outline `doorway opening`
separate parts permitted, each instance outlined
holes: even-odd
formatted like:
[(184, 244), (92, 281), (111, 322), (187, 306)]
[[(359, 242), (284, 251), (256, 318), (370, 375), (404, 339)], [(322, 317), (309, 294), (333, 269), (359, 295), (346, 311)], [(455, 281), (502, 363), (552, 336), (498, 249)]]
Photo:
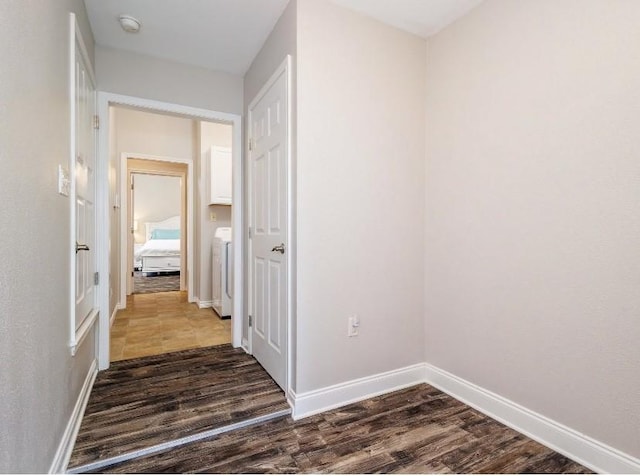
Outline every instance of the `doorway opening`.
[[(231, 312), (232, 302), (221, 312), (214, 311), (214, 238), (218, 231), (232, 230), (232, 169), (234, 125), (138, 108), (110, 106), (109, 154), (112, 163), (120, 169), (112, 176), (120, 179), (115, 188), (119, 192), (120, 202), (114, 197), (114, 223), (119, 224), (119, 230), (113, 230), (119, 237), (119, 269), (114, 269), (113, 253), (111, 261), (112, 277), (119, 277), (119, 283), (113, 281), (110, 286), (119, 288), (120, 298), (109, 329), (110, 361), (142, 357), (189, 349), (232, 343), (232, 328), (235, 315)], [(226, 296), (232, 294), (234, 274), (241, 274), (231, 248), (225, 252), (227, 269), (224, 278)]]
[[(174, 311), (184, 304), (191, 306), (188, 312), (204, 311), (224, 318), (225, 310), (215, 314), (211, 308), (217, 299), (212, 288), (223, 282), (227, 291), (232, 285), (231, 326), (232, 344), (174, 352), (165, 357), (142, 357), (133, 361), (115, 363), (112, 371), (104, 372), (106, 388), (115, 384), (119, 388), (123, 385), (112, 380), (111, 375), (116, 374), (127, 377), (125, 370), (132, 371), (130, 383), (139, 388), (139, 368), (148, 364), (159, 377), (162, 389), (174, 391), (176, 398), (197, 395), (200, 406), (212, 404), (219, 410), (214, 417), (215, 422), (203, 421), (203, 431), (194, 435), (191, 425), (186, 430), (190, 433), (183, 436), (181, 428), (170, 429), (162, 426), (160, 435), (150, 434), (150, 438), (172, 438), (166, 432), (176, 430), (172, 440), (160, 442), (166, 448), (183, 444), (185, 436), (191, 440), (205, 438), (229, 429), (278, 417), (292, 412), (287, 402), (290, 393), (291, 353), (287, 352), (290, 342), (290, 321), (291, 279), (275, 279), (286, 271), (288, 276), (294, 260), (281, 261), (276, 253), (284, 255), (291, 245), (292, 196), (290, 140), (290, 56), (285, 61), (252, 103), (257, 109), (250, 108), (257, 121), (250, 121), (249, 126), (254, 133), (263, 130), (266, 125), (265, 117), (277, 117), (278, 136), (249, 134), (249, 151), (255, 138), (256, 151), (243, 167), (241, 150), (242, 120), (239, 115), (221, 113), (161, 102), (106, 93), (99, 94), (100, 112), (103, 118), (112, 110), (119, 108), (154, 114), (166, 114), (170, 117), (200, 121), (193, 136), (199, 140), (200, 156), (192, 150), (187, 176), (187, 201), (192, 200), (191, 208), (187, 205), (187, 218), (193, 218), (193, 227), (187, 227), (187, 240), (197, 258), (187, 262), (187, 284), (188, 296), (182, 291), (184, 302), (141, 303), (136, 301), (148, 296), (161, 297), (173, 293), (132, 294), (118, 303), (125, 313), (139, 307), (144, 312), (170, 308)], [(270, 233), (278, 228), (278, 238), (288, 241), (273, 246), (270, 251), (277, 259), (268, 258), (270, 272), (262, 274), (270, 289), (281, 288), (272, 307), (279, 307), (278, 312), (263, 312), (267, 299), (257, 299), (260, 280), (244, 278), (248, 261), (246, 241), (255, 234), (261, 234), (264, 215), (257, 214), (265, 200), (269, 202), (273, 197), (274, 205), (268, 209), (269, 220), (264, 222)], [(277, 399), (266, 405), (256, 399), (252, 393), (243, 388), (237, 373), (228, 363), (232, 360), (240, 364), (246, 354), (236, 347), (242, 346), (247, 353), (252, 353), (252, 322), (268, 344), (277, 345), (280, 355), (277, 361), (278, 375), (260, 359), (250, 358), (250, 363), (255, 366), (247, 383), (255, 391), (256, 373), (262, 373)], [(255, 416), (237, 411), (239, 402), (234, 398), (223, 400), (228, 409), (220, 408), (220, 397), (228, 393), (224, 387), (210, 384), (209, 379), (204, 379), (206, 390), (214, 392), (207, 401), (200, 401), (200, 392), (194, 392), (193, 384), (180, 381), (175, 388), (167, 389), (167, 370), (176, 370), (180, 376), (194, 374), (196, 383), (203, 384), (200, 368), (193, 369), (194, 359), (205, 358), (207, 368), (216, 369), (225, 382), (241, 392), (258, 412)], [(117, 182), (121, 172), (111, 166), (118, 163), (117, 152), (123, 142), (110, 133), (114, 128), (111, 116), (108, 126), (100, 132), (102, 170), (109, 171), (110, 181), (101, 193), (103, 200), (113, 206), (114, 216), (127, 217), (119, 210), (128, 200), (119, 200), (129, 192), (118, 189)], [(212, 240), (218, 233), (210, 233), (212, 227), (220, 228), (219, 220), (226, 216), (230, 217), (232, 247), (225, 247), (224, 254), (231, 258), (231, 272), (214, 279), (213, 273), (201, 273), (203, 263), (213, 263), (216, 244), (204, 242), (203, 237)], [(231, 151), (225, 151), (223, 145), (215, 144), (203, 152), (203, 139), (206, 121), (231, 126)], [(109, 348), (110, 322), (101, 315), (99, 339), (99, 367), (106, 370), (109, 366)], [(229, 180), (233, 185), (225, 190), (214, 181), (226, 175), (218, 168), (220, 160), (228, 160), (229, 155), (231, 162)], [(139, 405), (149, 408), (158, 403), (155, 391), (146, 389), (141, 392)], [(81, 427), (76, 450), (102, 444), (91, 437), (92, 429), (88, 429), (86, 447)], [(101, 266), (106, 269), (113, 265), (113, 254), (105, 247), (101, 252)], [(80, 461), (78, 467), (87, 470), (111, 464), (113, 460), (108, 458), (83, 465)], [(245, 195), (254, 197), (250, 211), (253, 219), (245, 220), (243, 215)], [(186, 369), (156, 364), (172, 357), (177, 358)], [(266, 173), (243, 175), (244, 166), (258, 168), (266, 162), (270, 164), (265, 170), (253, 171)], [(156, 450), (146, 441), (140, 441), (141, 448), (130, 448), (132, 454)], [(246, 302), (249, 298), (249, 287), (253, 296), (252, 303), (255, 316), (245, 315)], [(110, 306), (110, 295), (101, 287), (101, 306)], [(264, 148), (264, 136), (277, 142), (275, 150)], [(141, 428), (148, 429), (152, 432), (159, 427), (140, 421)], [(163, 135), (163, 139), (174, 136), (175, 128), (168, 128)], [(113, 183), (121, 195), (108, 197)], [(270, 191), (264, 198), (256, 192), (266, 187)], [(245, 192), (246, 177), (260, 179), (252, 181)], [(212, 291), (208, 302), (203, 292), (205, 288)], [(179, 423), (185, 419), (177, 415), (170, 420)], [(191, 406), (174, 405), (177, 412)], [(259, 115), (264, 106), (269, 111), (267, 116)], [(116, 452), (120, 455), (128, 449), (117, 447)], [(120, 250), (125, 240), (121, 241), (113, 246)], [(102, 382), (98, 382), (93, 391), (102, 389)], [(133, 258), (125, 253), (125, 265)], [(197, 412), (206, 417), (210, 412), (204, 410)], [(241, 414), (243, 421), (231, 421)], [(95, 455), (95, 446), (86, 453)], [(133, 441), (127, 433), (123, 441)], [(266, 331), (279, 326), (278, 332)], [(131, 234), (124, 225), (122, 232)], [(223, 420), (218, 421), (218, 416), (226, 416)], [(106, 219), (108, 224), (116, 221)], [(146, 316), (152, 320), (157, 316)], [(141, 341), (149, 338), (143, 335)]]
[(133, 172), (141, 159), (127, 159), (130, 187), (130, 200), (129, 215), (130, 231), (127, 248), (133, 252), (130, 256), (131, 270), (128, 274), (128, 294), (140, 294), (186, 290), (186, 236), (185, 231), (186, 215), (186, 178), (187, 168), (185, 164), (178, 164), (183, 173), (178, 175), (159, 164), (161, 168), (151, 172)]
[[(119, 258), (121, 246), (120, 223), (121, 209), (126, 200), (122, 200), (123, 196), (120, 187), (122, 180), (117, 149), (132, 150), (115, 132), (117, 120), (112, 111), (131, 110), (179, 118), (228, 124), (232, 127), (232, 188), (233, 208), (231, 217), (234, 243), (233, 254), (234, 271), (233, 278), (234, 298), (231, 323), (232, 347), (241, 347), (243, 343), (243, 330), (246, 319), (244, 311), (246, 292), (244, 282), (245, 259), (243, 253), (246, 238), (242, 231), (243, 219), (242, 140), (242, 119), (240, 115), (214, 111), (136, 97), (100, 92), (98, 96), (99, 117), (103, 118), (99, 132), (99, 159), (98, 168), (102, 179), (98, 185), (101, 220), (104, 224), (105, 243), (99, 249), (98, 264), (100, 272), (105, 276), (109, 276), (108, 285), (99, 286), (99, 298), (98, 369), (103, 370), (110, 367), (110, 329), (117, 311), (126, 307), (126, 290), (122, 293), (121, 259)], [(193, 292), (194, 287), (188, 285), (194, 269), (193, 263), (187, 256), (187, 301), (204, 306)], [(194, 187), (194, 170), (187, 177), (193, 193), (188, 194), (195, 209), (199, 209), (200, 198), (196, 195)], [(187, 227), (187, 240), (189, 244), (194, 242), (194, 230)], [(164, 137), (174, 137), (175, 129), (164, 130)], [(193, 207), (190, 214), (188, 205), (188, 215), (193, 217)], [(180, 154), (169, 153), (175, 156)]]

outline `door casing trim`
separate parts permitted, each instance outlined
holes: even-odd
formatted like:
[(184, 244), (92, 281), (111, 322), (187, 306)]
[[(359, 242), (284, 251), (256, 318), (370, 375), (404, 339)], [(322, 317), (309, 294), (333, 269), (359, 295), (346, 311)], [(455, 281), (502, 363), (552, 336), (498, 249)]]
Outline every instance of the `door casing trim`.
[[(186, 205), (183, 210), (182, 197), (181, 198), (181, 213), (186, 213), (185, 220), (186, 224), (187, 248), (186, 258), (188, 301), (195, 302), (194, 291), (193, 257), (194, 253), (194, 217), (193, 194), (194, 178), (193, 174), (194, 166), (192, 159), (188, 159), (158, 156), (143, 154), (124, 152), (120, 154), (120, 198), (121, 204), (120, 221), (121, 233), (120, 237), (121, 247), (120, 275), (121, 279), (119, 304), (126, 309), (126, 298), (128, 294), (128, 279), (130, 257), (127, 243), (126, 249), (123, 245), (130, 236), (128, 223), (132, 210), (129, 210), (128, 201), (125, 197), (128, 192), (129, 174), (128, 159), (136, 159), (187, 165), (186, 184)], [(167, 172), (167, 176), (180, 176)], [(145, 172), (132, 172), (136, 174)]]

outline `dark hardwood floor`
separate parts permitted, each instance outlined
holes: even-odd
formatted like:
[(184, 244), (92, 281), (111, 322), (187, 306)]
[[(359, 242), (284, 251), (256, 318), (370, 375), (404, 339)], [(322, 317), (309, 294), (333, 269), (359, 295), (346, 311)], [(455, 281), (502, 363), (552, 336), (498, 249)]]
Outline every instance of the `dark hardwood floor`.
[(99, 373), (91, 394), (68, 467), (70, 471), (94, 471), (101, 461), (116, 459), (152, 447), (200, 433), (234, 425), (238, 426), (245, 422), (290, 413), (290, 408), (281, 390), (257, 362), (243, 351), (228, 345), (213, 346), (115, 362), (109, 370)]
[(106, 467), (104, 472), (123, 473), (183, 473), (196, 472), (219, 473), (456, 473), (590, 473), (588, 469), (512, 430), (428, 385), (421, 385), (372, 399), (297, 421), (284, 417), (186, 445), (161, 453)]

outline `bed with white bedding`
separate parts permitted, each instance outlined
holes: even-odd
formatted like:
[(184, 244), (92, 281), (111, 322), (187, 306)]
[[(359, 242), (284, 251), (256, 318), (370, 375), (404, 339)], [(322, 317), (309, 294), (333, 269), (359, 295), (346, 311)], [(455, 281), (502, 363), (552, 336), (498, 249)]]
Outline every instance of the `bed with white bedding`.
[(149, 222), (145, 223), (147, 241), (141, 246), (135, 250), (134, 263), (139, 262), (142, 274), (166, 272), (180, 272), (181, 266), (181, 240), (180, 225), (181, 221), (179, 216), (175, 216), (160, 222)]

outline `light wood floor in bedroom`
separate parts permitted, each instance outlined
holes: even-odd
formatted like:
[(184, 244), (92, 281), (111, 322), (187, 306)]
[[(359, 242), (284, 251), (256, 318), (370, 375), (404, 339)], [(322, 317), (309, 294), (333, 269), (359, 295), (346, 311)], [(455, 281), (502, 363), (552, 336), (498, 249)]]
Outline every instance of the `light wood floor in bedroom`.
[(111, 361), (116, 361), (161, 354), (169, 352), (231, 343), (231, 319), (221, 320), (211, 308), (200, 309), (197, 305), (187, 301), (187, 292), (175, 291), (146, 294), (133, 294), (127, 297), (127, 308), (118, 312), (111, 330), (111, 338), (110, 349)]

